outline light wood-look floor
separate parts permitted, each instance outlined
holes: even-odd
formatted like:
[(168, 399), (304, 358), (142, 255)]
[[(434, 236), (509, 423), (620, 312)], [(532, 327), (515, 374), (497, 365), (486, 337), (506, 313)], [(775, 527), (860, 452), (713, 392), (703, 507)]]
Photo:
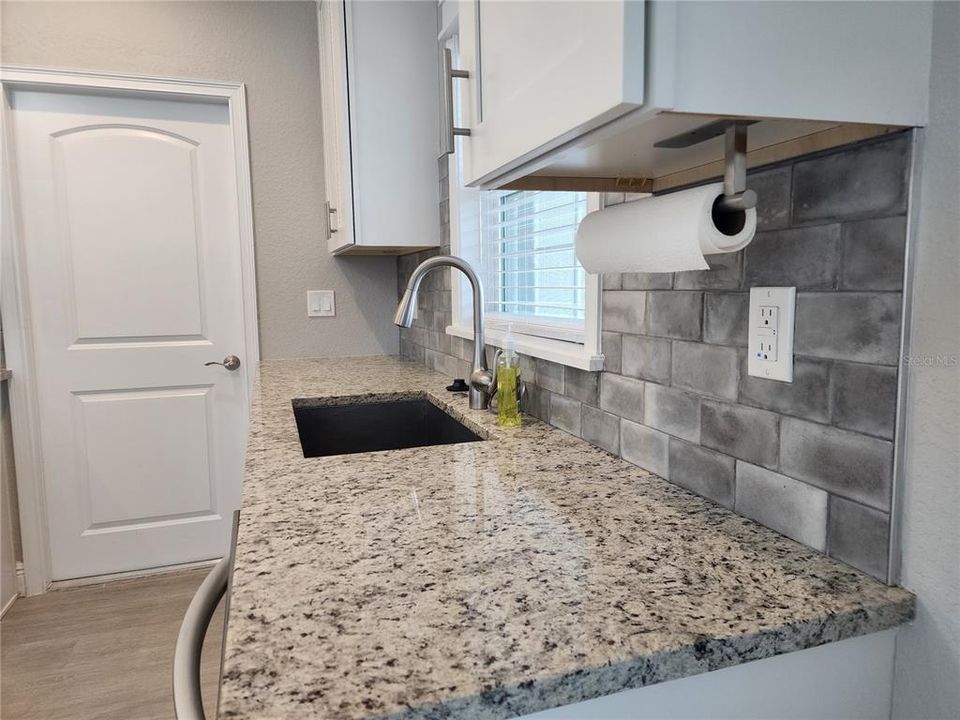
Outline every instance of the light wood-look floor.
[[(172, 698), (172, 664), (176, 640), (183, 613), (208, 570), (204, 569), (51, 592), (39, 596), (18, 599), (0, 623), (0, 718), (8, 720), (169, 720), (174, 717)], [(223, 622), (222, 606), (211, 622), (203, 652), (203, 687), (207, 718), (214, 718)]]

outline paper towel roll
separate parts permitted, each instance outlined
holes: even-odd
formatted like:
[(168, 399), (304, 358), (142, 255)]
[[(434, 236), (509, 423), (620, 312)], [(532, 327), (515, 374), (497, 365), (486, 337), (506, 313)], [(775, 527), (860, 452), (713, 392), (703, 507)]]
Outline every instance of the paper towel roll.
[(639, 200), (590, 213), (582, 220), (576, 236), (576, 254), (583, 267), (590, 273), (617, 272), (667, 272), (710, 269), (703, 256), (736, 251), (747, 245), (754, 236), (756, 228), (756, 209), (714, 215), (713, 209), (716, 201), (723, 193), (723, 183), (715, 184)]

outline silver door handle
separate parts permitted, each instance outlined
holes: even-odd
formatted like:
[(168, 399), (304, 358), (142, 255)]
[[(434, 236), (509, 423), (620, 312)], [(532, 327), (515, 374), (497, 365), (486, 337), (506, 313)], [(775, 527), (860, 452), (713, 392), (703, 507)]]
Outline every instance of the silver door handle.
[(441, 139), (442, 145), (442, 153), (448, 155), (454, 153), (455, 149), (454, 136), (468, 136), (472, 133), (469, 128), (455, 127), (454, 112), (453, 79), (469, 79), (469, 71), (452, 68), (452, 51), (448, 48), (444, 48), (444, 78), (442, 90), (443, 94), (442, 108), (444, 115), (441, 131), (443, 135)]
[(236, 371), (241, 365), (241, 361), (236, 355), (227, 355), (222, 362), (211, 361), (203, 364), (207, 366), (219, 365), (230, 371)]

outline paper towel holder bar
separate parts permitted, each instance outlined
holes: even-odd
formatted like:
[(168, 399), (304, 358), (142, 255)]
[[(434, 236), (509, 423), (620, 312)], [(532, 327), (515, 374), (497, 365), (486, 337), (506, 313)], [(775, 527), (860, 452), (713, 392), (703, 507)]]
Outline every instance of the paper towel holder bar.
[(725, 158), (724, 195), (718, 200), (717, 209), (722, 212), (741, 212), (756, 206), (757, 197), (755, 192), (746, 188), (747, 124), (734, 121), (725, 129)]
[(757, 120), (739, 119), (719, 119), (685, 132), (657, 142), (653, 147), (660, 148), (681, 149), (696, 145), (721, 135), (725, 135), (725, 158), (724, 191), (723, 196), (719, 198), (715, 209), (720, 212), (742, 212), (756, 206), (757, 197), (755, 192), (746, 188), (747, 127), (758, 122)]

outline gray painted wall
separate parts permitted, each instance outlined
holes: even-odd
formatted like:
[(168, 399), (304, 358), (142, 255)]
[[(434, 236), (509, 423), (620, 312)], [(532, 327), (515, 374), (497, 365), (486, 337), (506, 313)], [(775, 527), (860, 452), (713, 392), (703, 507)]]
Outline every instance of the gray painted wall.
[(960, 3), (940, 2), (935, 5), (933, 71), (931, 82), (931, 120), (924, 134), (921, 162), (911, 353), (917, 362), (906, 367), (908, 381), (906, 467), (902, 513), (902, 584), (917, 594), (917, 616), (915, 622), (899, 631), (892, 717), (904, 720), (957, 717), (960, 712), (960, 489), (960, 366), (956, 365), (960, 347), (960, 185)]
[[(391, 322), (397, 266), (393, 258), (374, 257), (335, 259), (326, 252), (323, 210), (324, 192), (317, 33), (314, 2), (19, 2), (5, 0), (0, 7), (0, 61), (9, 64), (243, 82), (247, 89), (256, 246), (256, 261), (262, 357), (283, 357), (391, 354), (398, 350), (398, 332)], [(306, 290), (334, 289), (338, 312), (336, 318), (306, 318)]]
[[(880, 578), (886, 577), (892, 477), (893, 443), (911, 134), (898, 134), (750, 173), (748, 185), (759, 193), (758, 235), (744, 251), (711, 258), (712, 271), (669, 274), (620, 274), (604, 276), (602, 319), (606, 371), (595, 374), (525, 357), (526, 411), (655, 473)], [(746, 375), (748, 289), (766, 284), (798, 287), (795, 380), (791, 385)], [(401, 333), (401, 354), (451, 375), (468, 377), (472, 343), (443, 334), (450, 321), (449, 275), (436, 272), (427, 278), (415, 326)], [(403, 283), (423, 255), (399, 259), (399, 282)], [(441, 218), (448, 216), (447, 200), (441, 202)], [(608, 204), (626, 200), (608, 196)]]

